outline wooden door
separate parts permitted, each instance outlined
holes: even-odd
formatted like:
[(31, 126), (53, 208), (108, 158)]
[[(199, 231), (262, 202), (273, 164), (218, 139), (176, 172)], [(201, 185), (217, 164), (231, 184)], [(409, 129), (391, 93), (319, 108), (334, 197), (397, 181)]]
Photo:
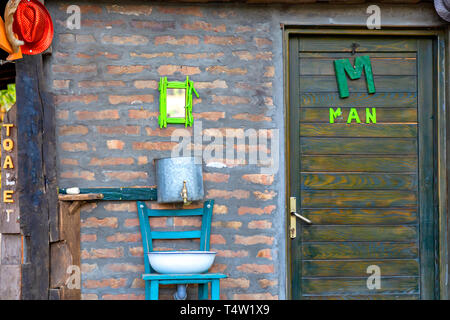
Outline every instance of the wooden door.
[[(289, 113), (290, 195), (297, 198), (297, 212), (312, 221), (310, 225), (297, 219), (297, 236), (291, 240), (292, 299), (435, 299), (435, 226), (434, 183), (435, 151), (433, 147), (433, 90), (433, 39), (422, 38), (343, 36), (303, 36), (289, 39), (289, 78), (290, 104)], [(364, 71), (359, 79), (347, 79), (349, 94), (348, 98), (340, 98), (334, 65), (336, 59), (348, 59), (353, 67), (357, 56), (369, 56), (376, 92), (369, 94)], [(377, 266), (380, 273), (379, 288), (374, 286)], [(342, 113), (335, 113), (339, 107)]]

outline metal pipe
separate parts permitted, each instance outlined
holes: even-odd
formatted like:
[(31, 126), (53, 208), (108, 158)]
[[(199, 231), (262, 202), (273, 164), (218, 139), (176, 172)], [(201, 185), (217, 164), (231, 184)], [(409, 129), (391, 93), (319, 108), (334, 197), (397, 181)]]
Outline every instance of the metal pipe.
[(186, 291), (187, 285), (185, 284), (178, 284), (177, 287), (177, 289), (173, 296), (175, 300), (186, 300), (187, 296), (187, 292)]

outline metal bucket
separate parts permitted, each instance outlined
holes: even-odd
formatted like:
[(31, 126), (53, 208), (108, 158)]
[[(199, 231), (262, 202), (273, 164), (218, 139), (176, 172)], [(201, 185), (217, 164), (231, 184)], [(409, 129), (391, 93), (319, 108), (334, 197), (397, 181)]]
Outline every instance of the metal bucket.
[(157, 203), (164, 203), (185, 202), (182, 196), (184, 181), (186, 182), (187, 198), (188, 202), (202, 200), (204, 196), (204, 192), (201, 159), (197, 159), (193, 157), (176, 157), (170, 158), (155, 159), (157, 187)]

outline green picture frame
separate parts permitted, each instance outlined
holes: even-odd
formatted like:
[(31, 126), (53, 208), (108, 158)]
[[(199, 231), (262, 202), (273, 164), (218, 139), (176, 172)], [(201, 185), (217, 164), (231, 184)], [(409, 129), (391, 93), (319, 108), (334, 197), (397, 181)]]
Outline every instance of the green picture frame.
[[(161, 128), (166, 128), (168, 124), (183, 124), (187, 127), (193, 125), (193, 117), (192, 113), (193, 101), (193, 92), (198, 99), (200, 97), (194, 87), (194, 82), (190, 80), (187, 75), (185, 82), (173, 81), (168, 82), (167, 77), (160, 77), (159, 86), (160, 97), (159, 101), (160, 107), (160, 113), (158, 117), (158, 123)], [(171, 99), (170, 103), (172, 103), (174, 95), (168, 95), (168, 90), (178, 95), (178, 99), (183, 92), (185, 97), (184, 113), (184, 117), (179, 116), (179, 112), (173, 112), (176, 116), (171, 116), (170, 112), (171, 105), (168, 105), (168, 98)], [(177, 90), (178, 89), (184, 90), (184, 92)], [(179, 100), (175, 102), (179, 102)]]

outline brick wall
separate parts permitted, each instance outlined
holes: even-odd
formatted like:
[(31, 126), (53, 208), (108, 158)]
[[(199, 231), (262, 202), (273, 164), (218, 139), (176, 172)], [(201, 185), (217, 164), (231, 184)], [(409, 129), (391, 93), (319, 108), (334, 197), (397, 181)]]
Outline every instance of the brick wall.
[[(265, 7), (241, 7), (220, 5), (182, 6), (146, 5), (142, 2), (122, 1), (121, 6), (110, 3), (45, 1), (54, 19), (55, 33), (52, 55), (46, 59), (47, 78), (57, 109), (59, 187), (85, 187), (154, 186), (155, 182), (153, 159), (170, 156), (171, 150), (178, 142), (171, 141), (171, 133), (181, 126), (173, 125), (161, 130), (157, 123), (159, 93), (156, 88), (160, 76), (167, 76), (170, 81), (185, 81), (186, 74), (193, 80), (201, 98), (194, 100), (194, 127), (201, 122), (205, 136), (213, 135), (213, 129), (280, 129), (282, 137), (283, 110), (282, 91), (281, 69), (282, 65), (280, 26), (271, 19), (272, 12)], [(211, 249), (218, 252), (213, 271), (226, 273), (230, 278), (222, 281), (222, 299), (278, 299), (284, 297), (284, 227), (284, 210), (279, 208), (284, 196), (283, 167), (275, 174), (262, 174), (259, 166), (243, 163), (221, 167), (204, 165), (204, 174), (206, 198), (215, 199), (211, 241)], [(140, 276), (144, 269), (141, 240), (135, 202), (98, 202), (82, 209), (82, 291), (84, 299), (144, 299), (144, 290)], [(153, 222), (153, 228), (192, 228), (200, 223), (194, 219), (177, 220), (163, 218)], [(77, 3), (81, 8), (81, 30), (66, 29), (66, 7)], [(171, 298), (173, 287), (161, 291), (162, 298)], [(196, 293), (194, 288), (189, 288), (192, 299)], [(150, 202), (152, 207), (163, 207)]]

